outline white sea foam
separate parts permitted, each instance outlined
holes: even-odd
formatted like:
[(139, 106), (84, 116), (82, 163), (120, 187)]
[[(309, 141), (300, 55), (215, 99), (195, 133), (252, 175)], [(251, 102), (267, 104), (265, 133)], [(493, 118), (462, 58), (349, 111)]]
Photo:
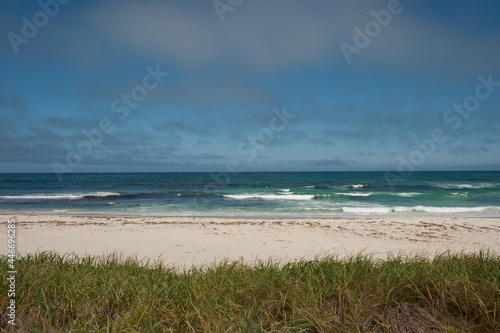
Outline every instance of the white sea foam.
[(363, 214), (374, 213), (403, 213), (412, 212), (439, 213), (443, 214), (458, 213), (466, 213), (492, 211), (500, 211), (500, 207), (493, 206), (475, 207), (445, 207), (423, 206), (404, 207), (404, 206), (393, 207), (383, 206), (363, 206), (359, 207), (342, 207), (342, 211), (346, 213), (359, 213)]
[(13, 200), (18, 199), (25, 199), (36, 200), (51, 199), (49, 200), (58, 199), (64, 199), (75, 200), (82, 199), (87, 196), (99, 197), (114, 196), (119, 196), (119, 193), (109, 192), (93, 192), (89, 193), (58, 193), (46, 194), (48, 193), (42, 194), (33, 194), (13, 196), (0, 196), (0, 199), (9, 199)]
[(224, 195), (224, 197), (234, 199), (240, 200), (251, 199), (255, 199), (276, 200), (309, 200), (314, 198), (314, 195), (307, 195), (285, 194), (281, 195), (277, 194), (238, 194), (236, 195)]
[(412, 197), (420, 195), (422, 193), (412, 192), (403, 192), (399, 193), (395, 192), (336, 192), (335, 195), (354, 196), (367, 197), (373, 195), (378, 195), (376, 194), (384, 195), (384, 194), (397, 196), (404, 197)]
[(417, 206), (413, 208), (417, 211), (420, 211), (432, 213), (456, 213), (477, 212), (482, 212), (490, 209), (494, 209), (495, 207), (488, 206), (482, 207), (442, 207), (422, 206)]
[(85, 196), (81, 195), (67, 194), (58, 194), (60, 195), (52, 194), (33, 194), (31, 195), (7, 196), (0, 196), (0, 199), (38, 199), (36, 200), (45, 199), (69, 199), (73, 200), (77, 199), (81, 199)]
[(341, 189), (358, 189), (366, 187), (368, 185), (362, 184), (351, 184), (347, 185), (333, 186), (330, 188)]
[(342, 207), (343, 212), (350, 213), (388, 213), (392, 212), (392, 208), (388, 207), (383, 207), (373, 206), (371, 207)]
[(354, 196), (359, 196), (366, 197), (376, 193), (370, 192), (364, 192), (358, 193), (360, 192), (355, 192), (351, 193), (352, 192), (348, 193), (333, 193), (336, 195)]
[(413, 192), (402, 192), (400, 193), (390, 193), (391, 195), (395, 195), (403, 197), (412, 197), (417, 196), (423, 193)]
[(93, 192), (89, 193), (85, 193), (81, 195), (88, 196), (102, 197), (111, 196), (120, 196), (120, 193), (112, 192)]
[(492, 188), (497, 187), (493, 184), (487, 183), (482, 183), (480, 184), (441, 184), (433, 185), (436, 187), (446, 189), (473, 189), (488, 188)]

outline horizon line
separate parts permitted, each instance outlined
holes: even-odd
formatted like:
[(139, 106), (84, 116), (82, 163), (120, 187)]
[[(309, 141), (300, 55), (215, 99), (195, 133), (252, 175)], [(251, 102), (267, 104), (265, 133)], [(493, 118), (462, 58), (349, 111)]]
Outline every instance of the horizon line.
[[(365, 172), (382, 173), (390, 172), (399, 173), (404, 173), (409, 171), (389, 170), (305, 170), (301, 171), (297, 170), (293, 171), (287, 170), (247, 171), (234, 172), (213, 170), (209, 170), (205, 171), (90, 171), (72, 172), (67, 174), (85, 174), (108, 173), (124, 174), (129, 173), (226, 173), (233, 174), (256, 173), (329, 173), (342, 173), (346, 172), (361, 173)], [(483, 170), (465, 169), (461, 170), (451, 169), (435, 169), (433, 170), (419, 170), (411, 171), (411, 173), (428, 172), (500, 172), (500, 169)], [(0, 172), (0, 174), (52, 174), (55, 172)]]

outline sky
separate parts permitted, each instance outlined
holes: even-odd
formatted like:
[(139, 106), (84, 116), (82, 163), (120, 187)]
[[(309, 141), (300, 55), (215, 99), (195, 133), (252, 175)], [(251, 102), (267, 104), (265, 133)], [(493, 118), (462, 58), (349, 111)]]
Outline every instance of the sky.
[(0, 172), (51, 172), (61, 175), (73, 172), (283, 171), (500, 170), (500, 3), (496, 0), (471, 1), (375, 0), (343, 1), (311, 0), (108, 0), (95, 1), (53, 0), (27, 1), (1, 0), (0, 8)]

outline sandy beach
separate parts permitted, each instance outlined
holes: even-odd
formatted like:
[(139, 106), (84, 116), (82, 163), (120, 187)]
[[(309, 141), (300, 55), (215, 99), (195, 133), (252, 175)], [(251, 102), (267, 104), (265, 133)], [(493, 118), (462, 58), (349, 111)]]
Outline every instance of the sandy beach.
[[(437, 252), (450, 250), (454, 252), (490, 249), (500, 253), (500, 219), (490, 218), (402, 218), (366, 219), (266, 219), (159, 217), (124, 216), (8, 214), (2, 213), (2, 223), (5, 227), (9, 219), (16, 219), (17, 250), (19, 254), (41, 251), (54, 251), (61, 254), (69, 253), (99, 255), (113, 253), (145, 259), (161, 260), (166, 264), (181, 268), (213, 263), (225, 259), (234, 260), (242, 258), (250, 263), (256, 259), (266, 259), (270, 258), (287, 261), (303, 258), (308, 259), (323, 255), (353, 255), (361, 252), (385, 259), (389, 253), (398, 254), (424, 253), (431, 256)], [(0, 233), (0, 243), (6, 247), (7, 233)]]

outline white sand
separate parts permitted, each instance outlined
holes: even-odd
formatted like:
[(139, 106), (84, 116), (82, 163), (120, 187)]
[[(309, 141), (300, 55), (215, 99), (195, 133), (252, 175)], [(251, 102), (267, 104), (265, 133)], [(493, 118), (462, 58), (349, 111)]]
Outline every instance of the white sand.
[(188, 268), (192, 265), (212, 263), (225, 258), (232, 260), (242, 258), (250, 263), (256, 258), (263, 259), (274, 258), (282, 261), (303, 258), (313, 258), (318, 255), (353, 255), (361, 252), (385, 259), (389, 253), (425, 253), (431, 256), (438, 252), (449, 250), (454, 252), (487, 249), (500, 253), (500, 219), (460, 218), (433, 218), (337, 219), (274, 219), (270, 220), (254, 219), (145, 217), (63, 215), (0, 214), (0, 219), (4, 232), (0, 232), (0, 247), (7, 251), (7, 220), (16, 219), (17, 253), (34, 253), (38, 251), (55, 251), (62, 254), (68, 253), (100, 255), (114, 253), (156, 260), (163, 260), (165, 264)]

